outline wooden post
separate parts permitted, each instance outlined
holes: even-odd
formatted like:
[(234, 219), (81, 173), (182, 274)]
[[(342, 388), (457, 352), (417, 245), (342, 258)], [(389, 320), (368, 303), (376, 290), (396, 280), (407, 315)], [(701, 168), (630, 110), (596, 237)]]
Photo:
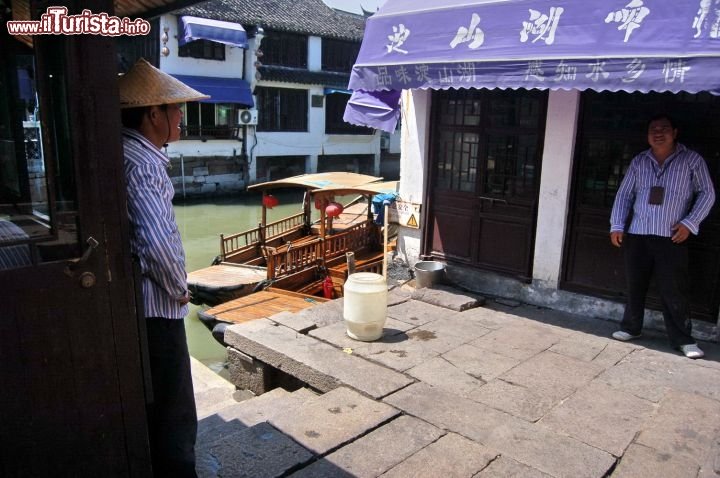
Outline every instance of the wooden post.
[(263, 203), (262, 216), (261, 221), (262, 227), (264, 230), (267, 223), (267, 208), (265, 205), (265, 199), (267, 196), (267, 191), (263, 191), (263, 195), (262, 202)]
[(355, 273), (355, 263), (354, 252), (347, 252), (346, 254), (346, 258), (348, 275)]
[(321, 201), (320, 216), (320, 234), (323, 239), (325, 238), (326, 232), (326, 221), (325, 208), (321, 206), (324, 205), (324, 201)]
[(388, 238), (389, 204), (383, 204), (384, 211), (383, 232), (383, 277), (387, 282), (387, 256)]

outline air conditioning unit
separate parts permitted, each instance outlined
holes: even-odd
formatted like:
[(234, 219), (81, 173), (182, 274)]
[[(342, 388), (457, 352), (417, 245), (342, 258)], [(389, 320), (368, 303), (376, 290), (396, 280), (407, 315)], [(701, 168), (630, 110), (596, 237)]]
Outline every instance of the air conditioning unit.
[(243, 110), (239, 110), (238, 115), (238, 125), (257, 125), (258, 119), (258, 113), (257, 109), (247, 109)]

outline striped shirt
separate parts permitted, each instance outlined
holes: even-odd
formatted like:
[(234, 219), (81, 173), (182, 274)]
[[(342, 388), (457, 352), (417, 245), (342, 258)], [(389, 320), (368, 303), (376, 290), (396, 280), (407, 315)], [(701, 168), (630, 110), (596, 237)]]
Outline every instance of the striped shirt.
[(30, 253), (29, 245), (25, 244), (19, 244), (8, 246), (2, 246), (3, 243), (20, 241), (29, 239), (28, 235), (18, 226), (11, 222), (0, 218), (0, 270), (23, 267), (32, 265)]
[[(610, 218), (611, 232), (624, 232), (625, 223), (631, 210), (634, 214), (627, 232), (633, 234), (669, 237), (673, 235), (671, 227), (679, 222), (685, 225), (693, 234), (697, 235), (701, 223), (709, 213), (715, 200), (715, 191), (706, 163), (699, 154), (678, 143), (675, 152), (660, 166), (650, 150), (644, 151), (633, 159), (617, 193)], [(663, 204), (649, 204), (650, 191), (655, 185), (664, 188)]]
[(185, 256), (171, 201), (174, 194), (174, 189), (166, 170), (170, 161), (161, 151), (138, 132), (132, 129), (122, 128), (125, 163), (125, 171), (128, 193), (128, 214), (132, 229), (130, 249), (139, 259), (142, 276), (142, 285), (145, 313), (145, 317), (159, 317), (171, 319), (181, 319), (188, 313), (188, 306), (179, 304), (179, 299), (185, 296), (187, 289), (185, 265)]

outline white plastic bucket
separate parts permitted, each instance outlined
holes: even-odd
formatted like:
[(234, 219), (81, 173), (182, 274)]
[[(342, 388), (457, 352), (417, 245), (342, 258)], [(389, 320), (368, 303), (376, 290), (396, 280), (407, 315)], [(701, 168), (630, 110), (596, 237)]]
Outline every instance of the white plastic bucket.
[(418, 261), (414, 267), (416, 288), (432, 287), (434, 285), (444, 282), (445, 276), (446, 265), (443, 263), (435, 261)]
[(344, 285), (343, 300), (344, 304), (343, 315), (347, 330), (347, 335), (355, 340), (366, 341), (373, 341), (379, 339), (382, 335), (387, 313), (387, 284), (382, 275), (364, 272), (350, 274)]

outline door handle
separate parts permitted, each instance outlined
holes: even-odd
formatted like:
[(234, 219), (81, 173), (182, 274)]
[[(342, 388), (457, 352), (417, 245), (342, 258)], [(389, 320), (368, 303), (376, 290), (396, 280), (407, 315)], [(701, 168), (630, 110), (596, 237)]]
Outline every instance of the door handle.
[(82, 256), (78, 259), (73, 259), (69, 261), (65, 269), (65, 274), (71, 277), (74, 276), (76, 270), (80, 266), (87, 262), (93, 251), (98, 247), (99, 243), (94, 237), (90, 236), (86, 241), (87, 247), (84, 252)]

